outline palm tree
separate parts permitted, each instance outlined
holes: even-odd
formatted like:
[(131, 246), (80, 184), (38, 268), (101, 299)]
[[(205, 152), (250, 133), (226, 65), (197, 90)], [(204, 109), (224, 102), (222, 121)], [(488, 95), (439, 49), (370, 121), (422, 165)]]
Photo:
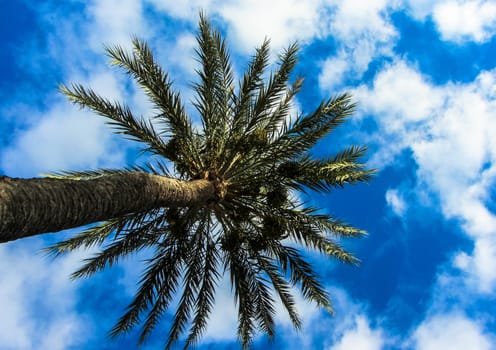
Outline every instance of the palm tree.
[(355, 106), (347, 93), (325, 100), (311, 113), (298, 115), (292, 122), (292, 100), (302, 87), (302, 78), (288, 84), (297, 61), (298, 45), (290, 45), (279, 57), (277, 69), (264, 81), (269, 59), (269, 42), (265, 41), (256, 51), (236, 90), (226, 44), (219, 33), (211, 27), (205, 16), (201, 14), (198, 34), (199, 80), (194, 86), (197, 96), (194, 104), (201, 118), (201, 130), (195, 129), (167, 75), (159, 66), (145, 42), (133, 39), (134, 50), (130, 53), (119, 47), (106, 48), (112, 63), (122, 68), (138, 82), (157, 109), (152, 122), (135, 117), (128, 107), (101, 97), (91, 90), (80, 85), (62, 86), (62, 90), (72, 102), (108, 118), (117, 131), (144, 144), (152, 159), (147, 165), (120, 170), (99, 170), (55, 173), (47, 178), (31, 179), (13, 179), (5, 177), (0, 181), (0, 240), (7, 241), (31, 235), (99, 222), (81, 233), (47, 249), (57, 256), (78, 248), (101, 246), (101, 250), (73, 274), (74, 278), (86, 277), (116, 263), (127, 254), (147, 248), (154, 254), (147, 262), (136, 295), (110, 334), (115, 337), (141, 324), (140, 344), (154, 329), (176, 295), (180, 296), (166, 342), (167, 350), (185, 333), (185, 348), (197, 343), (205, 329), (214, 304), (216, 287), (225, 272), (229, 276), (238, 312), (238, 335), (243, 347), (247, 348), (258, 331), (275, 336), (275, 301), (280, 298), (295, 328), (302, 327), (292, 292), (293, 285), (298, 285), (306, 299), (332, 312), (328, 294), (311, 265), (296, 247), (300, 245), (352, 265), (359, 261), (335, 242), (337, 237), (360, 237), (364, 232), (298, 202), (295, 192), (302, 191), (329, 192), (332, 188), (368, 180), (374, 172), (358, 161), (365, 153), (365, 147), (351, 146), (324, 159), (314, 159), (310, 153), (314, 145), (352, 114)]

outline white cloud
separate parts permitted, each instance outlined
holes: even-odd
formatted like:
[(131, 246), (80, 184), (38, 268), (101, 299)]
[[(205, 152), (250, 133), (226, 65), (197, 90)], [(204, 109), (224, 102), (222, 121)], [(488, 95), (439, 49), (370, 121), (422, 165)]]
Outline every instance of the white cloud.
[(365, 2), (360, 0), (340, 1), (332, 0), (328, 2), (336, 7), (333, 15), (333, 19), (330, 25), (331, 33), (344, 41), (353, 40), (366, 36), (374, 37), (378, 41), (384, 41), (388, 40), (395, 35), (395, 31), (392, 25), (386, 20), (385, 15), (389, 7), (393, 5), (392, 1), (382, 0), (374, 0)]
[(331, 90), (336, 86), (343, 82), (346, 75), (349, 71), (351, 66), (349, 60), (348, 54), (342, 50), (340, 53), (333, 57), (326, 59), (322, 64), (321, 68), (321, 72), (318, 76), (319, 86), (324, 89)]
[(432, 19), (443, 40), (450, 41), (460, 44), (470, 41), (481, 43), (488, 41), (496, 32), (496, 4), (490, 0), (404, 0), (412, 16), (418, 20), (424, 20), (429, 17)]
[(385, 67), (376, 76), (370, 88), (363, 85), (354, 90), (353, 94), (360, 103), (361, 113), (374, 115), (382, 132), (376, 134), (383, 138), (382, 142), (387, 142), (387, 147), (383, 147), (380, 152), (376, 153), (371, 162), (374, 166), (382, 166), (385, 162), (390, 163), (394, 157), (421, 137), (425, 137), (428, 131), (429, 122), (432, 118), (434, 113), (442, 106), (444, 99), (442, 92), (438, 90), (429, 82), (427, 78), (421, 75), (414, 69), (410, 67), (403, 61), (399, 61)]
[(347, 59), (352, 58), (355, 63), (355, 69), (361, 74), (367, 67), (371, 59), (378, 51), (386, 52), (391, 45), (390, 41), (396, 34), (394, 27), (387, 21), (387, 11), (392, 6), (390, 1), (382, 0), (369, 1), (365, 3), (357, 0), (344, 2), (333, 0), (315, 0), (295, 1), (277, 0), (268, 2), (263, 0), (239, 1), (190, 0), (179, 3), (163, 0), (149, 0), (156, 8), (172, 16), (196, 22), (198, 10), (203, 8), (212, 19), (220, 19), (227, 24), (226, 29), (231, 40), (231, 45), (242, 53), (251, 53), (254, 47), (259, 46), (266, 37), (270, 38), (272, 46), (276, 52), (294, 41), (306, 42), (314, 38), (323, 38), (331, 35), (344, 43)]
[(347, 330), (342, 336), (339, 341), (332, 345), (328, 350), (346, 350), (350, 349), (371, 350), (381, 350), (385, 342), (381, 331), (371, 329), (367, 319), (363, 316), (357, 316), (354, 321), (355, 324), (353, 328)]
[[(490, 78), (484, 72), (475, 82), (466, 86), (447, 86), (447, 103), (429, 128), (429, 137), (413, 143), (412, 148), (416, 160), (420, 167), (418, 174), (422, 182), (440, 194), (442, 209), (446, 216), (460, 218), (465, 232), (474, 239), (475, 247), (472, 253), (472, 261), (467, 271), (477, 276), (480, 290), (489, 291), (495, 286), (496, 274), (487, 268), (488, 264), (496, 264), (496, 215), (487, 208), (485, 203), (486, 195), (496, 179), (495, 174), (496, 158), (493, 137), (496, 131), (496, 123), (491, 116), (496, 104), (494, 93), (485, 89), (494, 87), (487, 86), (483, 81)], [(491, 75), (494, 82), (494, 71)]]
[(351, 1), (334, 1), (329, 1), (330, 18), (328, 27), (324, 33), (338, 39), (338, 50), (336, 55), (328, 58), (323, 62), (319, 79), (319, 85), (322, 89), (329, 90), (335, 89), (347, 78), (360, 79), (367, 70), (370, 63), (374, 59), (380, 56), (390, 56), (397, 33), (388, 17), (388, 12), (395, 7), (394, 3), (382, 0), (377, 0), (364, 2), (355, 0)]
[(185, 0), (181, 1), (161, 0), (146, 0), (149, 2), (159, 10), (166, 12), (170, 15), (176, 17), (196, 21), (198, 17), (200, 10), (206, 10), (210, 11), (209, 8), (213, 6), (214, 0)]
[(405, 200), (397, 189), (388, 189), (386, 192), (385, 196), (387, 204), (391, 207), (391, 209), (396, 216), (402, 217), (406, 211), (407, 210), (407, 206)]
[(484, 333), (481, 326), (476, 322), (463, 315), (455, 313), (456, 314), (440, 314), (423, 321), (414, 332), (411, 340), (415, 344), (414, 348), (420, 350), (437, 350), (441, 349), (462, 350), (470, 349), (485, 350), (494, 349), (495, 343), (492, 342), (490, 337)]
[(494, 268), (494, 264), (496, 261), (496, 239), (493, 235), (489, 236), (476, 238), (473, 250), (470, 255), (465, 252), (459, 252), (454, 258), (454, 266), (466, 272), (467, 276), (464, 282), (465, 286), (469, 286), (471, 290), (476, 290), (483, 293), (491, 293), (494, 289), (496, 278), (496, 272)]
[(432, 13), (433, 19), (443, 39), (458, 42), (462, 42), (470, 40), (477, 42), (484, 42), (490, 39), (496, 32), (496, 4), (492, 1), (483, 1), (479, 0), (465, 1), (448, 0), (435, 5)]
[[(57, 170), (64, 168), (70, 168), (74, 166), (73, 162), (75, 151), (80, 151), (81, 144), (72, 137), (78, 135), (81, 126), (88, 128), (88, 123), (76, 123), (81, 119), (63, 117), (61, 113), (58, 113), (59, 117), (47, 118), (43, 120), (32, 129), (23, 133), (17, 140), (16, 144), (9, 149), (5, 150), (2, 156), (2, 168), (9, 174), (17, 174), (23, 176), (35, 175), (39, 173), (50, 169)], [(92, 141), (100, 141), (98, 133), (92, 132), (92, 134), (98, 137)], [(93, 154), (91, 154), (90, 159), (94, 160)], [(65, 134), (59, 136), (62, 132), (63, 129)], [(77, 152), (79, 158), (81, 153)]]
[(215, 298), (215, 303), (212, 314), (209, 318), (207, 329), (204, 336), (206, 341), (215, 341), (232, 340), (236, 339), (237, 333), (237, 326), (238, 322), (237, 313), (237, 309), (234, 303), (234, 297), (231, 291), (229, 281), (227, 276), (223, 276), (225, 277), (220, 281)]
[(189, 32), (177, 35), (176, 40), (173, 47), (168, 51), (175, 53), (173, 55), (169, 55), (168, 60), (169, 60), (176, 65), (181, 68), (181, 71), (185, 74), (187, 74), (190, 79), (194, 76), (196, 77), (196, 71), (199, 67), (199, 63), (197, 62), (196, 57), (195, 49), (197, 45), (197, 41), (195, 36)]
[[(380, 123), (390, 131), (399, 131), (405, 123), (412, 123), (425, 120), (429, 118), (434, 110), (439, 107), (443, 100), (441, 94), (426, 78), (410, 67), (403, 60), (387, 66), (375, 77), (372, 89), (369, 89), (362, 86), (357, 92), (359, 99), (364, 102), (367, 110), (381, 116)], [(367, 100), (361, 99), (363, 91), (367, 94)]]
[(130, 43), (130, 38), (134, 35), (144, 35), (147, 31), (146, 22), (143, 15), (142, 1), (130, 0), (99, 0), (95, 1), (91, 1), (86, 8), (89, 16), (94, 22), (86, 28), (89, 30), (92, 47), (98, 52), (103, 44), (120, 45), (128, 47)]
[(486, 207), (487, 193), (496, 179), (496, 144), (492, 135), (496, 134), (496, 121), (491, 116), (496, 107), (496, 71), (482, 72), (472, 83), (464, 84), (449, 83), (443, 86), (435, 86), (413, 68), (400, 61), (384, 68), (376, 77), (371, 87), (361, 87), (356, 90), (356, 94), (361, 102), (362, 112), (374, 115), (379, 128), (376, 141), (381, 145), (381, 149), (372, 161), (376, 164), (390, 164), (404, 150), (410, 150), (418, 166), (417, 175), (419, 190), (427, 190), (439, 196), (442, 211), (446, 217), (459, 219), (463, 230), (474, 240), (475, 246), (468, 263), (464, 265), (469, 273), (478, 281), (478, 290), (483, 291), (491, 290), (496, 282), (496, 274), (486, 267), (496, 265), (496, 215)]
[[(11, 176), (35, 176), (43, 173), (60, 170), (91, 169), (99, 167), (115, 167), (124, 164), (124, 149), (116, 147), (115, 140), (111, 135), (111, 128), (104, 123), (104, 118), (97, 115), (93, 112), (83, 111), (68, 102), (57, 100), (46, 112), (31, 110), (27, 122), (29, 126), (15, 133), (15, 140), (0, 155), (0, 164), (3, 170)], [(111, 73), (103, 73), (96, 71), (91, 77), (76, 79), (84, 85), (92, 87), (96, 92), (112, 100), (123, 100), (119, 82)]]
[(40, 117), (40, 121), (28, 129), (20, 133), (13, 145), (3, 151), (1, 155), (1, 165), (3, 170), (11, 176), (36, 176), (42, 173), (60, 170), (66, 170), (86, 168), (91, 169), (100, 166), (113, 166), (123, 162), (123, 154), (110, 144), (110, 139), (108, 127), (104, 125), (102, 119), (79, 111), (74, 111), (74, 106), (55, 106), (50, 112)]
[(438, 3), (443, 0), (403, 0), (407, 8), (409, 13), (414, 19), (419, 20), (424, 20), (428, 16), (429, 16), (432, 11), (433, 7)]
[(268, 2), (264, 0), (241, 1), (230, 1), (216, 9), (220, 15), (229, 25), (227, 29), (232, 39), (232, 44), (242, 52), (252, 52), (253, 48), (260, 45), (266, 37), (270, 38), (272, 47), (278, 50), (296, 40), (304, 41), (315, 36), (318, 36), (321, 28), (319, 27), (323, 20), (322, 15), (325, 10), (321, 7), (321, 1), (315, 0), (298, 1), (294, 0), (276, 0)]
[(8, 350), (27, 350), (43, 348), (62, 350), (81, 343), (81, 333), (86, 326), (75, 310), (78, 284), (68, 279), (69, 273), (73, 271), (79, 263), (81, 255), (76, 253), (60, 258), (54, 263), (39, 253), (40, 246), (39, 241), (31, 240), (0, 245), (0, 304), (2, 308), (0, 315), (0, 348)]
[(83, 322), (77, 316), (73, 315), (72, 316), (62, 317), (58, 320), (50, 322), (49, 326), (45, 330), (45, 335), (39, 344), (34, 346), (33, 348), (45, 349), (62, 350), (67, 349), (68, 346), (80, 343), (80, 338), (76, 336), (83, 331)]
[[(329, 323), (315, 322), (317, 329), (324, 330), (327, 338), (325, 348), (329, 350), (343, 350), (347, 349), (374, 350), (382, 349), (384, 345), (395, 342), (392, 338), (388, 339), (385, 331), (379, 326), (371, 328), (371, 320), (367, 313), (367, 305), (356, 300), (352, 300), (344, 289), (332, 287), (330, 290), (336, 314)], [(328, 328), (333, 328), (330, 332)]]

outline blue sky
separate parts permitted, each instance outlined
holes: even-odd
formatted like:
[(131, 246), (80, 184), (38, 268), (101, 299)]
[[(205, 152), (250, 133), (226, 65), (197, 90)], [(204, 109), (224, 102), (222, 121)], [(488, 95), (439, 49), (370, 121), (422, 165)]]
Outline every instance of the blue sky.
[[(310, 0), (294, 1), (138, 0), (38, 1), (16, 0), (3, 3), (0, 20), (0, 175), (30, 177), (51, 171), (123, 166), (144, 160), (136, 156), (136, 145), (115, 136), (102, 119), (68, 104), (56, 89), (60, 83), (81, 82), (109, 97), (127, 101), (135, 111), (145, 114), (151, 109), (145, 98), (120, 71), (108, 66), (102, 45), (115, 43), (129, 48), (132, 34), (147, 40), (187, 101), (193, 97), (188, 85), (195, 79), (194, 38), (199, 8), (204, 9), (229, 41), (237, 74), (243, 71), (247, 58), (266, 36), (271, 39), (274, 54), (297, 39), (302, 45), (297, 73), (307, 79), (294, 109), (309, 111), (324, 98), (348, 90), (360, 105), (355, 116), (322, 143), (314, 152), (321, 155), (353, 142), (370, 146), (369, 163), (381, 171), (371, 183), (333, 191), (330, 196), (310, 196), (309, 202), (370, 232), (367, 238), (342, 243), (364, 262), (357, 269), (318, 257), (313, 259), (333, 299), (336, 315), (331, 317), (300, 300), (299, 309), (305, 322), (303, 331), (295, 333), (283, 312), (278, 319), (278, 336), (272, 345), (263, 337), (256, 338), (254, 349), (324, 349), (329, 350), (428, 349), (496, 349), (496, 155), (496, 5), (495, 1), (465, 0)], [(105, 336), (132, 297), (140, 272), (139, 255), (89, 280), (71, 281), (68, 277), (91, 252), (79, 252), (54, 260), (43, 255), (39, 249), (74, 233), (70, 231), (0, 245), (0, 349), (135, 349), (136, 333), (112, 342)], [(200, 349), (237, 349), (235, 334), (236, 317), (229, 288), (221, 284), (214, 313)], [(143, 349), (157, 349), (165, 342), (160, 328)], [(167, 329), (167, 318), (163, 319), (163, 330)]]

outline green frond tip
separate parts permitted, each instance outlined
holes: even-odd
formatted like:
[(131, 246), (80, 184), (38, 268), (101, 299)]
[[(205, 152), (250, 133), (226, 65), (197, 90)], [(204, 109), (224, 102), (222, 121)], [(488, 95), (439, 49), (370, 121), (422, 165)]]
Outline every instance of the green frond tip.
[(328, 227), (332, 234), (333, 234), (346, 237), (361, 237), (366, 236), (368, 235), (367, 231), (359, 229), (356, 228), (351, 226), (335, 222), (332, 223), (330, 223)]
[(333, 244), (328, 244), (326, 247), (326, 254), (331, 257), (335, 258), (347, 264), (358, 266), (360, 264), (360, 260), (355, 257), (351, 254), (345, 251), (341, 248)]

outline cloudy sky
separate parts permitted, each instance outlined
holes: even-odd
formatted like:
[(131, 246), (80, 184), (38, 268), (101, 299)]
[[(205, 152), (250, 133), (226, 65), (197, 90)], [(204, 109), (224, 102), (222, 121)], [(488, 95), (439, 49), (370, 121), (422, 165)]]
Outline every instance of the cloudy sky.
[[(371, 183), (334, 191), (330, 196), (311, 196), (311, 203), (370, 232), (367, 238), (342, 243), (364, 262), (357, 269), (316, 257), (314, 261), (333, 299), (336, 315), (332, 317), (302, 302), (298, 305), (305, 322), (302, 332), (296, 334), (283, 314), (279, 317), (278, 336), (272, 345), (263, 337), (256, 338), (255, 349), (360, 349), (367, 350), (390, 349), (496, 349), (496, 137), (496, 3), (491, 0), (312, 0), (180, 1), (158, 0), (91, 0), (43, 1), (16, 0), (3, 2), (0, 17), (0, 175), (31, 177), (54, 170), (118, 167), (137, 162), (136, 145), (115, 136), (102, 119), (70, 105), (56, 90), (60, 83), (80, 82), (91, 86), (105, 96), (127, 101), (137, 112), (146, 114), (150, 107), (143, 96), (118, 69), (110, 68), (102, 46), (115, 43), (129, 48), (132, 34), (147, 40), (187, 101), (193, 96), (188, 86), (195, 80), (195, 33), (199, 8), (204, 9), (230, 42), (234, 66), (239, 75), (254, 49), (266, 37), (271, 38), (273, 55), (296, 39), (302, 46), (297, 73), (307, 79), (297, 104), (302, 111), (313, 109), (322, 99), (344, 91), (352, 92), (359, 106), (355, 117), (326, 140), (318, 151), (331, 151), (353, 142), (370, 146), (369, 163), (381, 171)], [(135, 349), (136, 333), (111, 341), (105, 336), (132, 297), (140, 273), (139, 256), (89, 280), (71, 281), (68, 277), (89, 253), (79, 252), (54, 260), (43, 255), (40, 249), (72, 233), (64, 232), (0, 245), (0, 349)], [(229, 288), (220, 288), (216, 309), (200, 349), (236, 349), (234, 308)], [(159, 329), (143, 348), (156, 349), (165, 342)]]

